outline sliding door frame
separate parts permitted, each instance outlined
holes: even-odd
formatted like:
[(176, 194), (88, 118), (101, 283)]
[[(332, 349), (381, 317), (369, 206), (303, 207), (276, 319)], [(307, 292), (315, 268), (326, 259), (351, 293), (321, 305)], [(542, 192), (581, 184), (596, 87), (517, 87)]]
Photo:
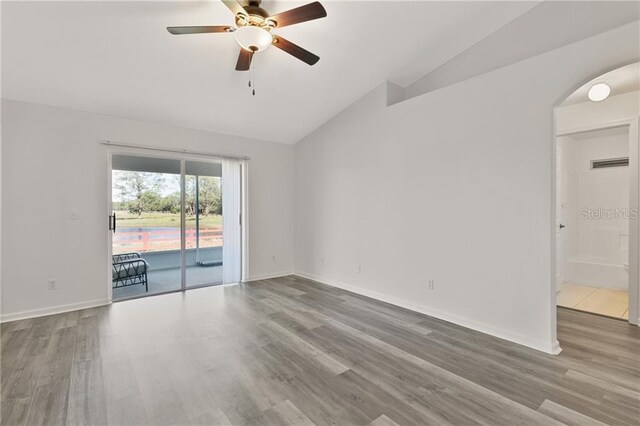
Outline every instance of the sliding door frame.
[(240, 223), (241, 231), (241, 282), (247, 282), (249, 275), (249, 268), (248, 270), (249, 260), (248, 239), (249, 233), (248, 208), (249, 208), (248, 185), (248, 181), (249, 165), (247, 160), (242, 160), (240, 163), (240, 188), (241, 192), (240, 196), (241, 202), (240, 210), (241, 214), (241, 219)]
[(180, 269), (181, 291), (186, 290), (186, 209), (185, 205), (186, 199), (186, 178), (185, 171), (186, 167), (185, 164), (186, 160), (180, 158), (180, 233)]
[[(112, 145), (107, 145), (107, 213), (105, 217), (105, 226), (107, 222), (106, 218), (113, 213), (112, 208), (112, 168), (114, 155), (121, 155), (174, 160), (180, 162), (180, 186), (181, 190), (180, 203), (180, 228), (181, 276), (180, 289), (161, 292), (146, 295), (129, 297), (116, 300), (116, 302), (134, 299), (173, 293), (194, 289), (213, 286), (207, 284), (203, 285), (187, 286), (186, 279), (186, 211), (185, 207), (186, 193), (186, 185), (185, 166), (187, 161), (217, 163), (224, 159), (224, 157), (209, 155), (202, 153), (182, 153), (148, 147), (142, 148)], [(240, 258), (241, 266), (241, 282), (245, 282), (248, 272), (247, 250), (248, 240), (248, 211), (247, 206), (248, 198), (247, 159), (239, 159), (241, 169), (240, 179), (241, 203), (240, 207), (241, 215), (241, 222), (240, 226), (241, 238)], [(113, 303), (112, 273), (113, 237), (113, 232), (107, 232), (107, 273), (106, 280), (108, 284), (108, 297), (109, 303)], [(221, 285), (235, 285), (234, 284), (219, 284)]]

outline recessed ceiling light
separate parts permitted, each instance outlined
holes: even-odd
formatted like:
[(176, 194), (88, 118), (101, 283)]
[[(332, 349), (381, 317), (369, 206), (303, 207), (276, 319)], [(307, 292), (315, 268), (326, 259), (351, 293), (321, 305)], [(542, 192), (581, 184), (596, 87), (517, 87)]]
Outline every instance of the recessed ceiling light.
[(605, 100), (610, 94), (611, 90), (607, 84), (603, 83), (597, 83), (590, 88), (588, 92), (588, 97), (591, 101), (598, 102)]

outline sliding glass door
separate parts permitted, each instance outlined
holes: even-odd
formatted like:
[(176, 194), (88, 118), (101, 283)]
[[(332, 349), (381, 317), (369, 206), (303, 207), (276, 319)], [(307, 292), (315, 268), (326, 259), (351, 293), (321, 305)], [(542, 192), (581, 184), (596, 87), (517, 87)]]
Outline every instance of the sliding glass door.
[(186, 248), (185, 252), (186, 276), (186, 287), (195, 287), (223, 282), (223, 217), (221, 181), (222, 175), (222, 163), (186, 161), (185, 166), (185, 208)]
[(236, 160), (195, 160), (160, 158), (126, 154), (113, 154), (111, 176), (112, 212), (108, 222), (112, 237), (111, 274), (112, 300), (120, 300), (177, 291), (192, 288), (240, 281), (241, 250), (240, 199), (240, 163)]

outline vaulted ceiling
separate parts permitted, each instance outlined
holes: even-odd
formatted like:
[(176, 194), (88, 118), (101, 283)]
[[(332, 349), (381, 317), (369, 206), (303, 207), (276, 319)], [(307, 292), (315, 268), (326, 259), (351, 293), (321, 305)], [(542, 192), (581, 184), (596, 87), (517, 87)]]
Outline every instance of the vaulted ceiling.
[[(248, 89), (248, 73), (234, 71), (239, 49), (231, 34), (213, 34), (173, 36), (166, 31), (167, 26), (233, 24), (232, 14), (220, 1), (213, 0), (197, 2), (184, 1), (170, 2), (2, 2), (2, 96), (7, 98), (286, 143), (294, 143), (386, 79), (406, 86), (449, 60), (507, 23), (534, 7), (538, 2), (410, 2), (322, 1), (328, 13), (327, 18), (280, 29), (279, 34), (320, 56), (320, 62), (311, 67), (274, 48), (258, 54), (254, 59), (256, 97)], [(304, 3), (266, 1), (261, 5), (273, 14)]]

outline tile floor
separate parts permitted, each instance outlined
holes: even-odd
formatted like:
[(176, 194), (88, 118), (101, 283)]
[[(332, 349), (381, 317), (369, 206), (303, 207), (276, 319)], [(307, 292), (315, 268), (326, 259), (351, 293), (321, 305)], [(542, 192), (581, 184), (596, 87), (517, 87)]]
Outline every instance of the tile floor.
[(557, 305), (560, 306), (598, 314), (621, 319), (628, 319), (628, 293), (624, 290), (620, 290), (565, 283), (557, 294)]

